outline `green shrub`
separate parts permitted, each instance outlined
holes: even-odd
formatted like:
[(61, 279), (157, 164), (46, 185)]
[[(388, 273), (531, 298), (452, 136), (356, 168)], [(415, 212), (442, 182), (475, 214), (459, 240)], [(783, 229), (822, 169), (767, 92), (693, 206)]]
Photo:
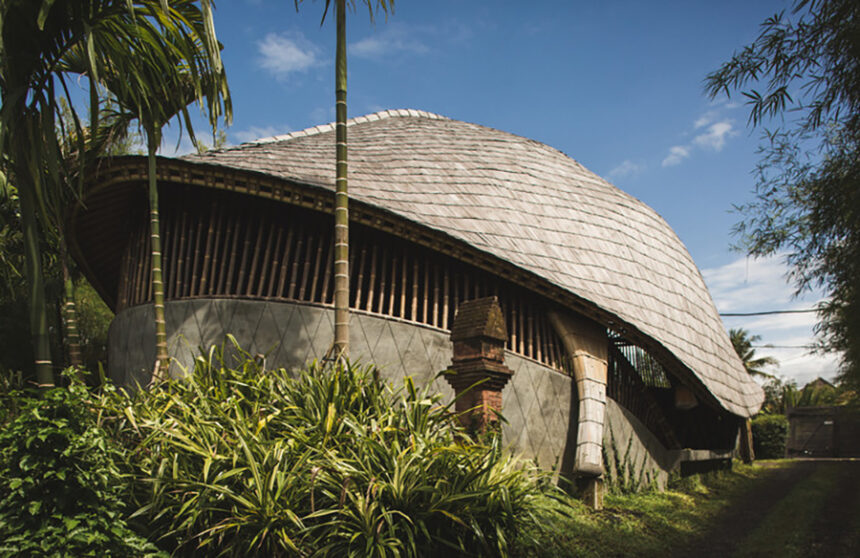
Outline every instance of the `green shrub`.
[(372, 368), (349, 365), (312, 366), (292, 377), (284, 370), (262, 371), (251, 357), (238, 367), (225, 367), (216, 350), (198, 359), (191, 377), (132, 394), (109, 390), (103, 401), (106, 427), (123, 442), (141, 480), (134, 497), (140, 514), (164, 548), (178, 555), (259, 556), (366, 556), (507, 555), (510, 540), (523, 534), (525, 525), (534, 522), (536, 514), (556, 512), (551, 500), (558, 493), (536, 469), (505, 454), (497, 436), (485, 445), (466, 436), (448, 407), (407, 380), (403, 389), (394, 393)]
[(130, 529), (125, 521), (128, 480), (122, 476), (116, 463), (123, 463), (123, 457), (96, 422), (92, 399), (82, 386), (74, 384), (69, 388), (56, 388), (41, 392), (12, 391), (3, 393), (0, 429), (0, 556), (144, 556), (156, 554), (156, 548)]
[(762, 459), (773, 459), (785, 457), (786, 439), (788, 432), (788, 421), (784, 415), (775, 415), (765, 414), (755, 417), (752, 421), (752, 428), (754, 451), (757, 458)]

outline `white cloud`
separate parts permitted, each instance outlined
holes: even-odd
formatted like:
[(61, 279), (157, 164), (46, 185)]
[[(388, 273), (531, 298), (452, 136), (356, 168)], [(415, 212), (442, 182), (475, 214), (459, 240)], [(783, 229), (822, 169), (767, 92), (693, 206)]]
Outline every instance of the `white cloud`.
[(611, 179), (616, 179), (638, 174), (643, 170), (642, 166), (630, 160), (624, 160), (623, 162), (615, 167), (607, 173), (607, 177)]
[[(821, 292), (794, 298), (794, 289), (786, 280), (787, 267), (783, 262), (783, 256), (756, 259), (739, 258), (721, 267), (701, 270), (719, 312), (742, 313), (782, 310), (795, 310), (813, 308), (821, 297)], [(726, 328), (744, 328), (754, 335), (759, 335), (763, 338), (756, 345), (774, 345), (774, 347), (757, 347), (757, 355), (776, 357), (781, 366), (773, 372), (779, 375), (796, 380), (800, 386), (820, 376), (831, 379), (835, 376), (840, 356), (811, 354), (809, 348), (815, 341), (813, 327), (817, 320), (817, 313), (795, 313), (757, 316), (722, 317)]]
[(711, 123), (714, 119), (716, 115), (714, 111), (708, 111), (697, 119), (694, 123), (694, 129), (699, 129)]
[(234, 132), (233, 134), (240, 142), (248, 142), (283, 134), (289, 133), (292, 130), (287, 126), (282, 126), (278, 127), (269, 125), (270, 126), (251, 126), (245, 130)]
[(682, 161), (690, 156), (690, 149), (686, 146), (674, 146), (669, 149), (669, 155), (662, 161), (661, 166), (664, 167), (674, 166), (680, 164)]
[(416, 31), (405, 26), (392, 24), (382, 28), (376, 27), (374, 34), (349, 45), (350, 54), (361, 58), (378, 59), (397, 54), (409, 53), (420, 54), (426, 53), (430, 50), (423, 42), (416, 38)]
[(257, 43), (258, 51), (261, 56), (259, 60), (260, 66), (268, 71), (278, 79), (284, 79), (292, 73), (305, 71), (320, 63), (318, 49), (300, 33), (280, 34), (270, 33)]
[(697, 146), (718, 151), (722, 150), (728, 137), (737, 133), (733, 129), (732, 123), (727, 120), (710, 124), (705, 133), (699, 135), (694, 138), (693, 143)]

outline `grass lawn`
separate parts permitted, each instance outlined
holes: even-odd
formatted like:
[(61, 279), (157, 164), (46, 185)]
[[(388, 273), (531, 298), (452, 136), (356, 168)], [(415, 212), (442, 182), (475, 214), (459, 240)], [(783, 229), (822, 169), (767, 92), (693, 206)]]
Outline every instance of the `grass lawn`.
[(594, 513), (575, 501), (573, 515), (542, 526), (534, 533), (539, 541), (535, 546), (517, 550), (520, 556), (592, 557), (625, 556), (854, 556), (860, 547), (860, 495), (856, 478), (860, 470), (860, 462), (840, 463), (815, 463), (781, 460), (762, 462), (749, 466), (735, 463), (734, 470), (681, 479), (665, 492), (650, 492), (628, 495), (609, 493), (603, 510)]

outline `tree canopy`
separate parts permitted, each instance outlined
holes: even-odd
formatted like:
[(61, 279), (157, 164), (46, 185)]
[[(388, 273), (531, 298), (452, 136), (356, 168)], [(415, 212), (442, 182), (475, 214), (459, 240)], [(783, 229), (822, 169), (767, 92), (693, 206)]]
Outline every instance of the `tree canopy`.
[(797, 0), (789, 12), (781, 12), (763, 21), (759, 38), (739, 51), (705, 79), (705, 90), (712, 97), (740, 92), (749, 106), (749, 124), (764, 129), (753, 201), (737, 207), (743, 218), (735, 230), (742, 248), (755, 257), (783, 253), (790, 268), (789, 277), (799, 292), (821, 287), (829, 297), (819, 307), (819, 350), (842, 352), (841, 380), (860, 384), (860, 236), (860, 4), (855, 0)]
[(764, 368), (771, 366), (778, 366), (778, 361), (772, 357), (757, 357), (753, 344), (761, 340), (761, 336), (757, 335), (750, 335), (748, 331), (742, 328), (729, 329), (729, 336), (732, 344), (736, 352), (740, 358), (747, 372), (752, 376), (766, 377), (773, 378), (772, 374), (765, 372)]

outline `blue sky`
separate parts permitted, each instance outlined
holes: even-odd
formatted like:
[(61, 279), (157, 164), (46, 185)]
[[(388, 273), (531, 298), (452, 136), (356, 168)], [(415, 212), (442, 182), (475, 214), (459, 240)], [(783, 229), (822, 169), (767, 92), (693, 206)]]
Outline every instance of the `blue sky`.
[[(662, 2), (623, 1), (587, 2), (555, 1), (520, 2), (398, 1), (393, 15), (379, 14), (373, 26), (362, 4), (348, 19), (350, 117), (391, 108), (416, 108), (506, 131), (550, 144), (657, 210), (676, 231), (700, 267), (720, 311), (739, 312), (809, 307), (822, 296), (816, 292), (793, 300), (779, 258), (755, 262), (729, 250), (732, 226), (738, 219), (731, 206), (750, 201), (759, 132), (746, 127), (747, 112), (740, 98), (710, 100), (703, 95), (703, 77), (757, 36), (761, 20), (789, 6), (784, 1)], [(333, 121), (334, 25), (331, 17), (320, 27), (324, 0), (302, 2), (297, 14), (291, 0), (222, 0), (217, 3), (216, 25), (234, 101), (234, 122), (227, 132), (231, 145)], [(810, 344), (814, 314), (725, 320), (728, 327), (745, 327), (762, 336), (762, 343), (796, 346)], [(833, 377), (836, 359), (810, 356), (802, 349), (758, 349), (784, 362), (778, 373), (803, 383), (818, 376)], [(177, 136), (166, 133), (165, 155), (171, 152)]]

